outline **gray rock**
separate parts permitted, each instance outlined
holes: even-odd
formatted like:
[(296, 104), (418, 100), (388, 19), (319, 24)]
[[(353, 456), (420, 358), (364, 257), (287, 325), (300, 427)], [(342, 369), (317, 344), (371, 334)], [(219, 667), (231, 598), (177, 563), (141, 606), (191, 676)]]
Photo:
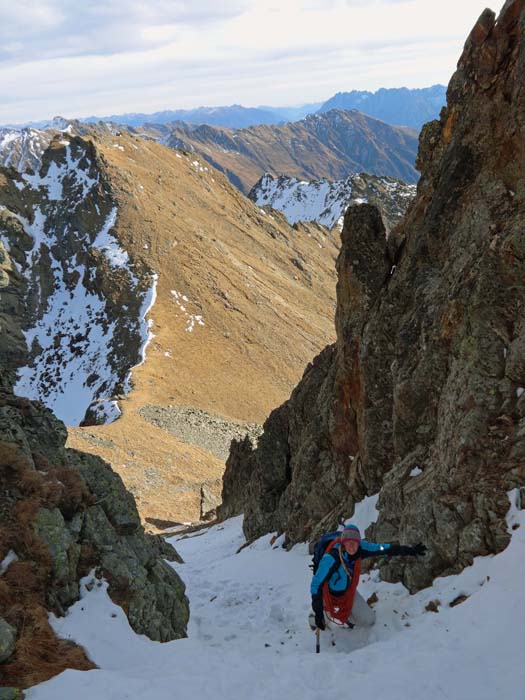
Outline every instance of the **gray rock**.
[(186, 636), (186, 627), (189, 617), (189, 609), (188, 602), (184, 594), (184, 585), (176, 572), (159, 557), (169, 552), (170, 556), (179, 556), (168, 544), (161, 545), (150, 536), (146, 536), (141, 529), (130, 535), (122, 535), (117, 533), (101, 505), (97, 505), (88, 509), (85, 515), (81, 538), (93, 544), (100, 553), (100, 567), (102, 575), (109, 581), (109, 592), (115, 601), (125, 605), (130, 623), (135, 631), (158, 641), (165, 641)]
[(10, 688), (4, 687), (6, 688), (0, 688), (0, 700), (24, 700), (26, 694), (22, 690), (15, 688)]
[[(31, 491), (58, 500), (58, 507), (40, 507), (33, 519), (28, 521), (28, 531), (17, 543), (17, 552), (24, 561), (33, 562), (48, 574), (44, 593), (47, 607), (60, 615), (79, 597), (79, 579), (90, 569), (95, 568), (109, 583), (109, 592), (115, 601), (123, 606), (134, 630), (161, 642), (185, 636), (189, 610), (184, 585), (178, 575), (164, 560), (182, 562), (175, 549), (161, 538), (147, 535), (141, 525), (134, 499), (126, 490), (121, 479), (99, 458), (64, 448), (63, 425), (43, 406), (12, 395), (0, 393), (0, 467), (2, 471), (2, 517), (10, 517), (10, 509), (16, 507), (26, 496), (27, 482)], [(67, 486), (61, 493), (54, 466), (58, 466), (64, 482), (73, 489), (74, 497), (68, 498)], [(25, 542), (40, 541), (43, 545), (26, 549)], [(39, 470), (26, 481), (24, 471), (35, 472), (35, 461)], [(43, 546), (49, 555), (49, 565), (42, 553)], [(43, 432), (41, 445), (39, 438), (40, 428)], [(44, 459), (40, 447), (44, 450), (48, 464)]]
[(216, 480), (202, 484), (201, 489), (200, 520), (208, 520), (215, 516), (216, 510), (221, 502), (222, 479), (216, 479)]
[(79, 587), (76, 578), (76, 573), (80, 552), (80, 547), (75, 541), (58, 507), (52, 510), (40, 508), (34, 521), (33, 528), (38, 537), (44, 542), (51, 556), (53, 563), (52, 574), (56, 582), (56, 587), (49, 592), (48, 599), (51, 605), (60, 608), (70, 606), (79, 596)]
[(66, 453), (71, 459), (71, 466), (77, 469), (106, 514), (112, 525), (119, 534), (131, 534), (140, 528), (140, 517), (133, 496), (125, 488), (120, 476), (112, 470), (108, 464), (91, 455), (70, 450)]
[(184, 563), (183, 559), (172, 544), (166, 541), (162, 535), (154, 535), (146, 532), (146, 536), (151, 546), (159, 557), (171, 562)]
[(7, 623), (4, 619), (0, 617), (0, 663), (5, 661), (11, 656), (15, 649), (16, 639), (16, 629)]

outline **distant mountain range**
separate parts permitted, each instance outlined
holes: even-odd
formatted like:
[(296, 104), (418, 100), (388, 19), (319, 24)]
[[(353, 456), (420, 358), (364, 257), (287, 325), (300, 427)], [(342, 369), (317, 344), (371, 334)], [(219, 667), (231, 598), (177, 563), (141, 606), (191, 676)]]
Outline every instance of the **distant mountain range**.
[[(282, 124), (303, 119), (310, 114), (327, 112), (333, 109), (356, 109), (369, 115), (395, 125), (402, 125), (420, 129), (423, 123), (437, 117), (441, 108), (445, 103), (446, 88), (442, 85), (435, 85), (431, 87), (418, 89), (400, 88), (382, 88), (375, 92), (363, 91), (339, 92), (327, 101), (305, 104), (293, 107), (282, 107), (262, 106), (250, 108), (235, 104), (230, 106), (208, 107), (200, 107), (193, 109), (167, 110), (150, 113), (137, 113), (115, 114), (108, 116), (92, 116), (79, 121), (90, 123), (101, 121), (109, 121), (137, 128), (147, 123), (165, 124), (180, 121), (195, 124), (206, 124), (231, 128), (245, 128), (251, 126), (265, 124)], [(48, 128), (56, 120), (49, 120), (27, 123), (19, 126), (28, 126), (36, 128)]]
[(196, 127), (179, 123), (165, 126), (146, 126), (138, 131), (143, 135), (148, 135), (173, 148), (198, 154), (227, 175), (232, 183), (247, 194), (264, 173), (281, 174), (308, 180), (322, 178), (333, 180), (345, 179), (349, 174), (364, 171), (398, 178), (410, 183), (417, 182), (418, 175), (414, 167), (418, 143), (417, 132), (405, 127), (393, 126), (368, 116), (356, 110), (348, 111), (333, 110), (326, 113), (306, 116), (303, 120), (282, 125), (261, 125), (233, 131), (225, 128), (203, 125)]
[(93, 123), (101, 120), (115, 122), (132, 126), (140, 126), (148, 122), (162, 124), (178, 121), (197, 124), (205, 124), (235, 128), (241, 128), (263, 124), (279, 124), (302, 119), (308, 114), (313, 113), (321, 107), (323, 103), (314, 103), (295, 107), (267, 107), (263, 106), (252, 108), (237, 105), (214, 107), (201, 107), (189, 110), (167, 110), (150, 114), (139, 113), (135, 114), (114, 115), (107, 117), (90, 117), (82, 121)]
[(438, 117), (441, 109), (446, 104), (446, 87), (442, 85), (435, 85), (431, 87), (418, 89), (398, 88), (388, 89), (382, 88), (375, 92), (361, 91), (342, 92), (337, 94), (323, 104), (317, 112), (322, 113), (335, 109), (347, 110), (356, 109), (364, 113), (392, 124), (408, 126), (419, 130), (424, 123)]

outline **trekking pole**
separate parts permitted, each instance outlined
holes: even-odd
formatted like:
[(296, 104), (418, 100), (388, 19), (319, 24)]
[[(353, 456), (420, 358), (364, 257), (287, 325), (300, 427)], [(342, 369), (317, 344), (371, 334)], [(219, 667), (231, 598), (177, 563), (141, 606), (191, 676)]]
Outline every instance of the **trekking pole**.
[(317, 628), (316, 631), (316, 653), (320, 653), (320, 628)]

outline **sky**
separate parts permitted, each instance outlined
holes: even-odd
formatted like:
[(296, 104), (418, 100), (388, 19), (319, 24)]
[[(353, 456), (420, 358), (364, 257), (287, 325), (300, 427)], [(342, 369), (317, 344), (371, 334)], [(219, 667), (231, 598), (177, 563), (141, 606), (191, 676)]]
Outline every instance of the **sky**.
[[(63, 0), (0, 0), (0, 125), (61, 116), (70, 118), (233, 104), (285, 106), (324, 101), (337, 92), (392, 87), (423, 87), (449, 81), (469, 32), (486, 5), (484, 0), (305, 0), (95, 0), (79, 3)], [(503, 2), (491, 8), (498, 12)]]

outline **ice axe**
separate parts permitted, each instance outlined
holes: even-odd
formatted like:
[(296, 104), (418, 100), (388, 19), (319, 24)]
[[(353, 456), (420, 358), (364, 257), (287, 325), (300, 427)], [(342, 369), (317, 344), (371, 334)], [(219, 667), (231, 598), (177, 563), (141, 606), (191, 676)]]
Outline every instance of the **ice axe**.
[(317, 627), (316, 632), (316, 653), (320, 653), (320, 633), (321, 631), (319, 627)]

